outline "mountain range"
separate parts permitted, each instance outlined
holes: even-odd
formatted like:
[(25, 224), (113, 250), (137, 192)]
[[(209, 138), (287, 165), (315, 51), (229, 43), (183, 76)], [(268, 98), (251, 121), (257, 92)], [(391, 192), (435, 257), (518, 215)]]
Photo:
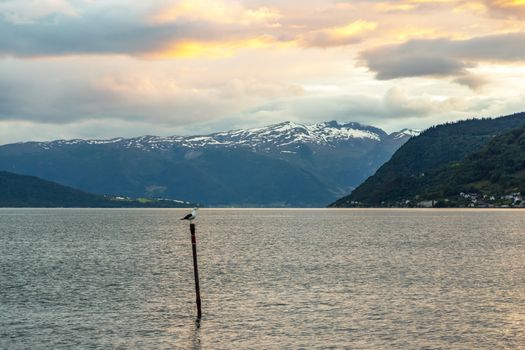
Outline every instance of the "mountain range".
[(351, 194), (336, 201), (330, 206), (341, 207), (415, 206), (422, 203), (428, 206), (473, 206), (502, 204), (501, 199), (516, 201), (525, 191), (525, 112), (493, 119), (475, 119), (440, 125), (430, 128), (407, 142), (372, 176), (354, 190)]
[(60, 140), (48, 142), (27, 142), (0, 146), (0, 170), (35, 176), (96, 194), (136, 197), (152, 197), (177, 198), (200, 203), (206, 206), (232, 206), (311, 207), (324, 206), (352, 190), (374, 172), (402, 145), (419, 132), (406, 129), (389, 134), (378, 128), (354, 123), (341, 124), (332, 121), (309, 125), (285, 122), (260, 128), (243, 129), (198, 136), (173, 136), (167, 137), (147, 136), (106, 140)]

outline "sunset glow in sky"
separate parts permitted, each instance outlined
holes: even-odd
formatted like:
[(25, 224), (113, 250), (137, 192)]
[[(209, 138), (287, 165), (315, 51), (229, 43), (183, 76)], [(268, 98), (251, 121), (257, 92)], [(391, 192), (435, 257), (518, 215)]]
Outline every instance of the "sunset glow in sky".
[(0, 144), (29, 140), (47, 140), (63, 138), (104, 138), (145, 135), (198, 134), (235, 128), (259, 126), (289, 120), (305, 123), (334, 120), (342, 122), (355, 121), (394, 131), (405, 127), (422, 128), (450, 120), (501, 115), (525, 111), (525, 0), (470, 1), (438, 0), (358, 1), (168, 0), (133, 1), (127, 0), (0, 0)]

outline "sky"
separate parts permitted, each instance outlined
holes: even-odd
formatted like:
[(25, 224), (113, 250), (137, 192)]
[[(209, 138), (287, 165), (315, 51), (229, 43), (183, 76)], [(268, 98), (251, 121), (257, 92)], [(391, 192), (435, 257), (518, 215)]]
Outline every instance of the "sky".
[(0, 0), (0, 144), (34, 140), (129, 137), (144, 135), (192, 135), (239, 128), (256, 127), (289, 120), (301, 123), (313, 123), (333, 120), (374, 125), (391, 132), (405, 128), (423, 129), (435, 124), (466, 118), (500, 116), (525, 110), (525, 0), (400, 0), (388, 1), (252, 0), (234, 1), (212, 0)]

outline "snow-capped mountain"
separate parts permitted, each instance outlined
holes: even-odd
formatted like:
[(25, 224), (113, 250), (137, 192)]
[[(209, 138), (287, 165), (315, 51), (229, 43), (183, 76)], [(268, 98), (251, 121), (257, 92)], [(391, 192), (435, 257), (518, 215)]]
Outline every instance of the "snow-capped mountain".
[(395, 139), (407, 137), (411, 137), (418, 136), (421, 132), (421, 130), (411, 129), (404, 128), (398, 132), (391, 134)]
[[(380, 141), (382, 136), (380, 132), (375, 132), (373, 128), (360, 125), (356, 123), (352, 123), (344, 125), (340, 125), (336, 121), (328, 122), (309, 125), (305, 125), (293, 122), (285, 122), (260, 128), (244, 129), (233, 131), (213, 134), (208, 136), (212, 141), (222, 144), (247, 145), (252, 148), (264, 146), (282, 147), (307, 143), (308, 144), (314, 144), (327, 145), (352, 139), (366, 139)], [(193, 137), (190, 141), (194, 141)]]
[(323, 206), (343, 194), (347, 193), (373, 173), (410, 137), (416, 135), (417, 131), (405, 129), (389, 135), (381, 129), (356, 123), (341, 124), (332, 121), (308, 125), (286, 122), (259, 128), (242, 129), (197, 136), (171, 136), (167, 137), (147, 136), (106, 140), (62, 140), (47, 142), (30, 142), (0, 146), (0, 170), (36, 176), (95, 193), (136, 197), (149, 196), (168, 198), (184, 198), (207, 205), (226, 206)]
[[(117, 138), (106, 140), (84, 140), (80, 139), (52, 141), (38, 143), (41, 147), (46, 148), (82, 144), (93, 145), (112, 144), (124, 147), (146, 150), (167, 150), (175, 146), (180, 147), (197, 148), (213, 146), (222, 147), (246, 147), (257, 150), (271, 148), (285, 148), (292, 145), (309, 144), (326, 145), (335, 147), (336, 143), (359, 139), (380, 142), (390, 137), (383, 130), (357, 123), (340, 124), (335, 121), (306, 125), (287, 121), (282, 123), (256, 128), (241, 129), (204, 135), (190, 136), (170, 136), (166, 137), (152, 136), (144, 136), (133, 138)], [(404, 129), (391, 135), (394, 139), (406, 137), (416, 136), (420, 131)]]

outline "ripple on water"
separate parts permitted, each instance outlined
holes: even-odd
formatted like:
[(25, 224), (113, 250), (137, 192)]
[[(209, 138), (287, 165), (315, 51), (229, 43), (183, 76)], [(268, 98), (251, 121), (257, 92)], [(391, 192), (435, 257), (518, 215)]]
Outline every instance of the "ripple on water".
[(522, 210), (202, 210), (197, 226), (199, 258), (204, 317), (200, 324), (195, 322), (195, 313), (191, 248), (187, 226), (179, 221), (181, 210), (0, 209), (0, 349), (71, 349), (142, 348), (219, 349), (243, 348), (466, 349), (525, 348), (525, 216)]

